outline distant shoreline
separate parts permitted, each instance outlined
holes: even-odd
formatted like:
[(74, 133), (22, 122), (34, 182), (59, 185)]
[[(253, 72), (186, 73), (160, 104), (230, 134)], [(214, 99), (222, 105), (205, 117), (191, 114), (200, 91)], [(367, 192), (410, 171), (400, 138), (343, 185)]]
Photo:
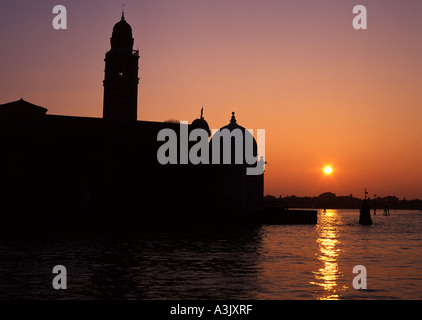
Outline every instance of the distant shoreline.
[[(331, 192), (327, 192), (319, 195), (320, 196), (306, 197), (298, 197), (294, 195), (283, 197), (276, 197), (272, 195), (268, 195), (264, 196), (264, 202), (265, 206), (270, 207), (298, 208), (319, 209), (358, 209), (361, 207), (363, 199), (353, 197), (352, 195), (346, 196), (338, 196)], [(409, 200), (403, 199), (399, 199), (395, 196), (388, 196), (386, 197), (378, 197), (374, 199), (369, 198), (369, 203), (372, 209), (383, 210), (387, 203), (388, 209), (399, 210), (403, 209), (412, 210), (422, 210), (422, 200), (416, 199)]]

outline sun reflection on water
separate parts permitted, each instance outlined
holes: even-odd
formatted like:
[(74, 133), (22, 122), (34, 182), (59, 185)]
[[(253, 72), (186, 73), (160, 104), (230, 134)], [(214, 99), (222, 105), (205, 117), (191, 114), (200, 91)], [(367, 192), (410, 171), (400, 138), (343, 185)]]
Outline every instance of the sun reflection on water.
[(336, 210), (327, 210), (320, 214), (319, 221), (317, 226), (318, 232), (318, 237), (317, 241), (319, 250), (316, 255), (317, 260), (320, 262), (320, 268), (314, 272), (315, 281), (310, 282), (311, 284), (319, 286), (323, 291), (318, 290), (317, 294), (319, 300), (335, 300), (340, 299), (340, 293), (346, 289), (346, 287), (340, 287), (338, 280), (343, 276), (339, 269), (338, 261), (341, 250), (339, 246), (341, 243), (339, 239), (339, 229), (340, 227), (338, 222), (342, 219)]

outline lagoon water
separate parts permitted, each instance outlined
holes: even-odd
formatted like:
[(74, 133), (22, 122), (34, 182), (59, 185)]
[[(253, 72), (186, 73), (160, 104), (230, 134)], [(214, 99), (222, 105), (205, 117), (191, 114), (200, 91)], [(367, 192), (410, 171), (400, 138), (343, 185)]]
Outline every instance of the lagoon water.
[[(266, 226), (256, 229), (245, 228), (175, 232), (144, 232), (123, 237), (101, 236), (59, 236), (34, 239), (0, 241), (0, 299), (256, 299), (260, 300), (309, 299), (422, 299), (422, 211), (391, 211), (391, 216), (383, 216), (381, 210), (373, 217), (372, 226), (362, 226), (358, 224), (359, 210), (318, 210), (318, 225), (294, 225)], [(54, 290), (52, 286), (54, 276), (52, 272), (54, 265), (64, 265), (67, 269), (67, 290)], [(356, 264), (365, 266), (367, 273), (367, 290), (357, 290), (353, 288), (353, 268)]]

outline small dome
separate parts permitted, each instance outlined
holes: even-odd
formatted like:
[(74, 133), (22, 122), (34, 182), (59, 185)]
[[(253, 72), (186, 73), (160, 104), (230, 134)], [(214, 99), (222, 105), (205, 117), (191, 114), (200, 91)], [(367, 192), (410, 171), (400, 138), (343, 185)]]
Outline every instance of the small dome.
[(132, 50), (134, 41), (131, 27), (126, 21), (124, 17), (124, 14), (122, 12), (122, 17), (120, 21), (113, 26), (113, 31), (111, 41), (111, 45), (113, 48), (128, 49)]
[(124, 15), (123, 14), (121, 19), (118, 23), (117, 22), (113, 28), (113, 35), (119, 36), (120, 35), (132, 36), (132, 30), (131, 26), (127, 23), (124, 17)]
[(203, 114), (203, 107), (201, 110), (201, 117), (197, 119), (196, 119), (192, 122), (191, 127), (193, 129), (198, 129), (198, 128), (206, 130), (208, 134), (208, 136), (211, 136), (211, 132), (209, 128), (209, 126), (206, 120), (204, 119)]
[(208, 134), (208, 136), (211, 136), (211, 132), (209, 128), (209, 126), (206, 120), (204, 119), (195, 119), (192, 123), (191, 125), (192, 129), (198, 129), (198, 128), (206, 130)]

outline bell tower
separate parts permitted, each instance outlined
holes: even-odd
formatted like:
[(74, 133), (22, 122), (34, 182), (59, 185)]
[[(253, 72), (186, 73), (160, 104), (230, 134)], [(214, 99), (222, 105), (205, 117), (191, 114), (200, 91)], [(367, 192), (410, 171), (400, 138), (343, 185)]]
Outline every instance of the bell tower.
[(121, 20), (114, 25), (112, 36), (110, 40), (111, 48), (106, 54), (105, 59), (105, 78), (103, 82), (104, 88), (103, 113), (103, 118), (110, 120), (137, 120), (137, 108), (138, 88), (139, 80), (138, 76), (139, 50), (133, 50), (134, 41), (131, 26), (125, 21), (124, 12), (122, 12)]

